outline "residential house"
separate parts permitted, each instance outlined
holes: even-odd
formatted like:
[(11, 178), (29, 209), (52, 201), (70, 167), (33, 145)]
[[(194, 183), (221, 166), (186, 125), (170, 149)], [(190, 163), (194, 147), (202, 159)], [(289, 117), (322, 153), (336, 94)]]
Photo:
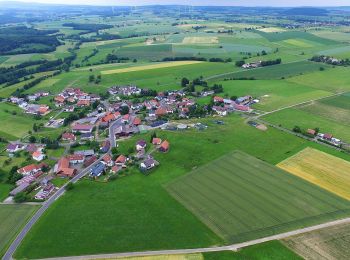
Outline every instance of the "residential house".
[(74, 164), (80, 164), (84, 162), (85, 158), (86, 157), (82, 154), (71, 154), (73, 155), (68, 155), (67, 158), (69, 161), (69, 163)]
[(72, 127), (73, 134), (74, 133), (78, 133), (76, 132), (83, 133), (91, 133), (94, 127), (93, 125), (80, 124), (78, 123), (76, 124)]
[(126, 164), (128, 159), (127, 157), (123, 155), (119, 155), (115, 161), (115, 165), (123, 167), (125, 167)]
[(146, 148), (147, 144), (148, 143), (144, 140), (139, 140), (136, 144), (136, 150), (138, 151)]
[(17, 172), (23, 175), (33, 175), (42, 169), (40, 168), (42, 167), (38, 167), (40, 166), (33, 164), (29, 164), (31, 165), (28, 165), (17, 170)]
[(69, 178), (73, 177), (76, 173), (76, 169), (70, 168), (69, 161), (70, 160), (65, 157), (62, 157), (57, 163), (54, 168), (54, 172), (58, 175), (56, 176), (65, 177), (69, 177)]
[(155, 145), (160, 145), (162, 143), (162, 139), (158, 138), (153, 138), (152, 140), (152, 144)]
[(13, 143), (11, 143), (7, 145), (7, 147), (6, 151), (9, 153), (13, 153), (21, 151), (25, 148), (25, 146), (21, 144)]
[(45, 159), (45, 154), (41, 153), (43, 152), (38, 150), (36, 151), (32, 154), (32, 158), (37, 161), (41, 161)]
[(62, 140), (64, 141), (75, 142), (76, 140), (76, 136), (72, 133), (70, 133), (66, 132), (62, 134)]
[(146, 171), (151, 169), (158, 165), (159, 163), (151, 157), (148, 158), (141, 162), (140, 167), (140, 168), (142, 171)]
[(106, 154), (102, 159), (104, 164), (105, 162), (106, 166), (111, 167), (115, 164), (114, 163), (110, 155), (108, 154)]
[(166, 140), (164, 141), (163, 141), (158, 149), (159, 151), (164, 153), (169, 151), (170, 145), (168, 141)]
[(105, 140), (107, 141), (102, 142), (100, 149), (101, 152), (103, 153), (107, 153), (109, 150), (111, 145), (109, 140)]
[(100, 162), (98, 163), (92, 167), (90, 171), (90, 175), (91, 177), (95, 177), (95, 178), (100, 176), (104, 173), (106, 169), (106, 165), (104, 163)]

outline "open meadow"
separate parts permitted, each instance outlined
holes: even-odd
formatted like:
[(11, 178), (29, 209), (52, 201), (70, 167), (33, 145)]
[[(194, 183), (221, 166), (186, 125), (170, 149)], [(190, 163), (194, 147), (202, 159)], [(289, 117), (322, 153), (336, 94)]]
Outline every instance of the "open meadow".
[(294, 175), (306, 180), (350, 201), (350, 164), (349, 162), (320, 151), (311, 148), (307, 148), (302, 151), (276, 165), (286, 171)]

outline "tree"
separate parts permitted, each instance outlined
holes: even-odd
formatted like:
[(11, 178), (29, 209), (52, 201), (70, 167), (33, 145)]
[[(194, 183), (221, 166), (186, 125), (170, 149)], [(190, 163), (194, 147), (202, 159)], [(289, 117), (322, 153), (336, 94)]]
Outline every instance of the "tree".
[(184, 87), (186, 87), (189, 83), (190, 82), (187, 78), (183, 77), (185, 78), (182, 78), (181, 82), (181, 86)]
[(26, 201), (27, 200), (27, 196), (25, 192), (19, 192), (21, 193), (17, 193), (14, 197), (14, 201), (17, 203), (21, 203)]
[(65, 189), (66, 191), (70, 191), (70, 190), (74, 189), (75, 185), (71, 182), (70, 182), (66, 185)]
[(111, 150), (111, 151), (113, 155), (117, 155), (118, 153), (118, 148), (117, 147), (113, 147)]
[(153, 132), (150, 139), (150, 143), (152, 143), (154, 137), (155, 139), (157, 137), (156, 132)]
[(94, 75), (90, 75), (89, 78), (89, 82), (93, 82), (95, 80), (95, 76)]
[(30, 136), (29, 139), (30, 144), (31, 143), (35, 143), (36, 141), (36, 137), (34, 136)]
[(298, 126), (296, 126), (293, 128), (293, 132), (297, 133), (301, 133), (302, 132), (300, 127)]
[(33, 125), (33, 131), (36, 132), (38, 131), (38, 127), (35, 122)]
[(243, 60), (239, 60), (241, 61), (236, 61), (235, 65), (238, 67), (242, 67), (245, 63), (245, 61)]
[(122, 106), (120, 111), (121, 115), (125, 115), (129, 113), (129, 107), (127, 106)]

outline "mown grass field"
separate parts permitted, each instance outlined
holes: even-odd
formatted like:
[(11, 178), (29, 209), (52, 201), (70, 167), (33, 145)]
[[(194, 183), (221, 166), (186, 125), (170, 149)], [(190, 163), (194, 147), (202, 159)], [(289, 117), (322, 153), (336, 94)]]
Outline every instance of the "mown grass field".
[(259, 104), (254, 104), (253, 108), (269, 111), (279, 108), (296, 104), (310, 100), (328, 96), (332, 94), (332, 93), (323, 90), (319, 90), (309, 87), (283, 80), (234, 80), (232, 81), (224, 81), (220, 82), (224, 88), (224, 95), (233, 96), (241, 96), (250, 95), (260, 100)]
[(307, 74), (309, 73), (318, 71), (321, 66), (326, 67), (328, 65), (323, 65), (306, 61), (295, 62), (289, 63), (270, 66), (262, 67), (255, 69), (233, 72), (233, 73), (220, 76), (213, 78), (216, 80), (233, 78), (237, 79), (244, 78), (252, 78), (265, 80), (266, 79), (279, 79), (286, 78), (303, 74)]
[[(345, 67), (337, 67), (333, 68), (329, 68), (324, 71), (317, 71), (313, 73), (309, 73), (304, 75), (302, 75), (287, 79), (288, 81), (312, 87), (314, 88), (332, 92), (337, 93), (350, 90), (350, 76), (349, 69)], [(324, 67), (324, 64), (316, 64), (319, 68), (320, 66)]]
[[(191, 213), (168, 194), (162, 186), (190, 171), (224, 155), (232, 150), (239, 149), (249, 153), (270, 163), (275, 164), (300, 151), (309, 145), (349, 160), (349, 156), (316, 144), (309, 143), (304, 140), (273, 129), (263, 132), (245, 124), (243, 119), (235, 115), (222, 119), (226, 124), (220, 125), (214, 124), (210, 118), (200, 120), (210, 127), (204, 131), (191, 130), (180, 132), (168, 132), (158, 131), (157, 136), (169, 140), (172, 149), (166, 154), (155, 153), (154, 155), (161, 165), (147, 176), (143, 176), (137, 169), (130, 169), (128, 176), (109, 183), (100, 183), (88, 181), (79, 182), (74, 190), (67, 193), (52, 206), (32, 229), (16, 253), (17, 257), (35, 258), (117, 252), (163, 249), (190, 248), (223, 244), (223, 241)], [(138, 135), (119, 144), (119, 153), (128, 154), (129, 147), (134, 147), (136, 141), (142, 138), (149, 141), (151, 133), (144, 135)]]
[(350, 201), (350, 164), (349, 162), (312, 148), (307, 148), (297, 154), (281, 162), (277, 166), (286, 171), (321, 187)]
[(302, 258), (282, 244), (281, 242), (277, 241), (268, 242), (256, 245), (241, 249), (237, 252), (228, 251), (218, 252), (204, 253), (203, 255), (205, 260), (250, 260), (248, 259), (265, 260), (275, 259), (284, 260), (298, 260), (302, 259)]
[(305, 259), (315, 260), (336, 259), (350, 259), (350, 224), (343, 224), (332, 227), (288, 238), (283, 240), (283, 244), (284, 244), (289, 248)]
[(350, 203), (345, 200), (330, 193), (297, 177), (290, 175), (277, 167), (266, 163), (239, 151), (235, 151), (191, 172), (167, 186), (166, 190), (221, 237), (230, 243), (234, 243), (271, 235), (343, 216), (344, 210), (350, 213)]
[(263, 117), (266, 121), (270, 122), (276, 125), (280, 125), (285, 128), (292, 130), (295, 126), (299, 126), (304, 130), (310, 129), (319, 128), (322, 133), (329, 133), (333, 134), (336, 138), (341, 139), (347, 142), (350, 142), (350, 125), (342, 123), (333, 121), (328, 118), (321, 116), (319, 116), (313, 113), (309, 113), (303, 110), (295, 108), (289, 108), (291, 109), (286, 109), (267, 115)]
[(196, 64), (200, 63), (202, 62), (196, 61), (176, 61), (172, 62), (167, 62), (154, 64), (141, 66), (137, 66), (128, 68), (118, 69), (102, 71), (101, 72), (102, 75), (115, 74), (129, 72), (133, 72), (140, 71), (157, 69), (164, 68), (168, 68), (180, 66)]
[(4, 254), (11, 241), (20, 230), (23, 226), (34, 213), (38, 208), (37, 206), (29, 205), (0, 205), (0, 220), (1, 218), (0, 225), (0, 258)]

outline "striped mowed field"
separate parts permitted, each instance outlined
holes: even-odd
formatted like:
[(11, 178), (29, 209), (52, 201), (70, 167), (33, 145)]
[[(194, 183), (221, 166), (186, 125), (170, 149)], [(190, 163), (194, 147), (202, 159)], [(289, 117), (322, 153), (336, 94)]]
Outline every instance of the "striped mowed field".
[(186, 65), (190, 65), (199, 63), (203, 63), (200, 61), (174, 61), (172, 62), (165, 62), (153, 64), (146, 65), (140, 66), (136, 66), (127, 68), (123, 68), (110, 70), (101, 71), (101, 74), (107, 75), (110, 74), (114, 74), (131, 72), (148, 70), (157, 69), (174, 67)]
[(278, 167), (269, 164), (240, 151), (235, 151), (191, 172), (169, 184), (166, 188), (170, 194), (192, 212), (215, 232), (229, 243), (241, 242), (291, 230), (315, 224), (342, 217), (350, 213), (350, 202), (313, 184), (286, 172)]
[(344, 160), (312, 148), (305, 148), (305, 149), (293, 156), (276, 165), (290, 173), (306, 180), (342, 197), (346, 199), (350, 200), (350, 162)]

